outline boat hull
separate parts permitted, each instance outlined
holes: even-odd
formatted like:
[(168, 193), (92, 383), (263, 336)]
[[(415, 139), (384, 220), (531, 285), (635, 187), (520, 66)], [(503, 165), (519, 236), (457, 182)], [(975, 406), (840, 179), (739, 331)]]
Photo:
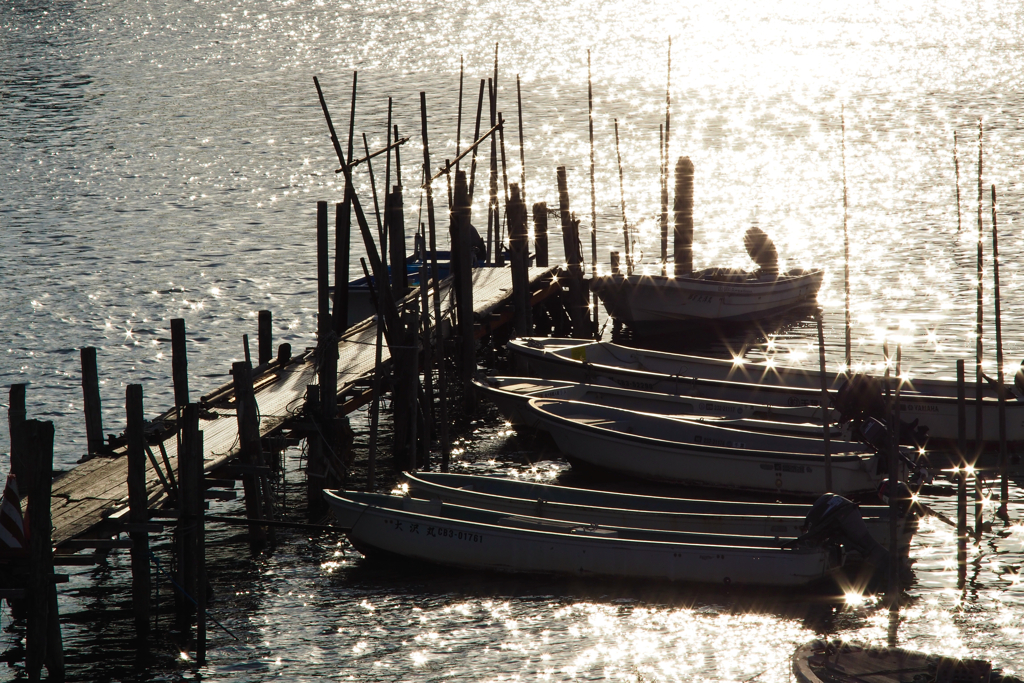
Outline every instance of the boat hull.
[[(435, 564), (473, 570), (643, 580), (657, 580), (742, 585), (803, 586), (829, 577), (837, 568), (827, 551), (815, 549), (782, 550), (778, 548), (693, 544), (664, 541), (641, 541), (619, 538), (613, 529), (547, 522), (547, 526), (559, 531), (543, 531), (544, 520), (509, 516), (505, 524), (522, 524), (533, 529), (463, 521), (424, 513), (434, 504), (426, 501), (410, 503), (421, 510), (390, 509), (353, 500), (350, 493), (324, 492), (333, 512), (357, 548), (367, 552), (377, 550)], [(444, 506), (437, 503), (434, 508), (441, 512)]]
[[(519, 373), (555, 379), (596, 384), (609, 383), (622, 388), (706, 398), (783, 406), (813, 408), (821, 403), (820, 375), (810, 370), (769, 368), (755, 364), (740, 365), (724, 359), (710, 359), (640, 350), (606, 344), (580, 344), (579, 340), (526, 338), (509, 342)], [(906, 421), (918, 420), (920, 425), (928, 428), (930, 439), (946, 443), (957, 443), (958, 409), (954, 383), (937, 380), (915, 380), (901, 395), (900, 406), (901, 418)], [(1008, 443), (1024, 442), (1024, 402), (1014, 399), (1006, 402), (1006, 430)], [(987, 397), (982, 400), (982, 421), (984, 440), (990, 444), (998, 444), (999, 407), (996, 399)], [(966, 434), (974, 435), (976, 398), (967, 398)], [(847, 376), (829, 373), (826, 378), (832, 398)], [(598, 347), (613, 347), (614, 355), (609, 355)]]
[[(559, 448), (570, 460), (605, 470), (638, 478), (691, 486), (720, 488), (779, 495), (818, 496), (825, 492), (825, 459), (823, 455), (748, 450), (741, 448), (699, 445), (628, 433), (619, 425), (610, 425), (608, 420), (588, 424), (549, 399), (531, 399), (530, 406), (540, 413), (539, 418)], [(883, 478), (877, 473), (877, 456), (840, 455), (831, 457), (832, 483), (831, 492), (850, 497), (872, 495)], [(625, 424), (633, 419), (627, 411), (621, 411)]]
[(620, 322), (636, 326), (650, 326), (668, 323), (686, 323), (698, 321), (710, 321), (728, 323), (744, 323), (774, 317), (814, 302), (823, 277), (823, 270), (794, 271), (776, 278), (708, 279), (697, 277), (670, 277), (613, 274), (594, 278), (591, 288), (601, 299), (610, 315)]

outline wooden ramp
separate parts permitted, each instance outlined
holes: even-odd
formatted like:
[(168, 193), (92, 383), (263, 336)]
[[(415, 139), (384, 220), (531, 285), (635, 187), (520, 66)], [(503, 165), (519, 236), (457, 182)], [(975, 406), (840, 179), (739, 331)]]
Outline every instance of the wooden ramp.
[[(55, 546), (86, 533), (109, 518), (123, 514), (128, 505), (127, 468), (125, 451), (122, 447), (111, 457), (96, 457), (55, 478), (52, 489), (53, 542)], [(313, 350), (309, 349), (283, 366), (274, 360), (262, 372), (254, 373), (254, 388), (260, 415), (260, 434), (265, 437), (279, 431), (302, 413), (307, 385), (317, 383)], [(204, 447), (204, 471), (209, 472), (227, 464), (239, 455), (238, 429), (233, 388), (230, 382), (204, 397), (200, 422)], [(373, 318), (352, 327), (338, 342), (338, 396), (345, 396), (359, 381), (365, 381), (375, 367), (376, 325)], [(177, 474), (177, 436), (174, 429), (175, 411), (171, 410), (154, 420), (154, 426), (170, 436), (150, 441), (152, 456), (147, 465), (146, 476), (150, 507), (157, 507), (168, 498), (168, 493), (154, 464), (158, 463), (167, 479), (167, 468)], [(509, 268), (477, 268), (473, 275), (474, 312), (478, 318), (490, 316), (512, 293), (511, 272)], [(442, 318), (451, 310), (450, 278), (441, 283)], [(550, 276), (554, 269), (534, 267), (529, 274), (531, 284)], [(391, 359), (386, 343), (381, 350), (383, 363)], [(420, 296), (416, 290), (408, 298)]]

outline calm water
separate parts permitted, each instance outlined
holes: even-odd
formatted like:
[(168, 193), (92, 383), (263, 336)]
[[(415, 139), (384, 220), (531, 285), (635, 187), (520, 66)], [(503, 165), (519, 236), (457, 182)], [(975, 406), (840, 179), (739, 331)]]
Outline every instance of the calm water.
[[(987, 370), (995, 372), (989, 184), (998, 186), (1004, 349), (1010, 366), (1024, 357), (1024, 325), (1019, 321), (1022, 187), (1022, 8), (1013, 2), (855, 3), (798, 2), (721, 4), (480, 2), (460, 8), (447, 3), (166, 2), (2, 2), (0, 15), (0, 386), (28, 381), (30, 415), (56, 422), (58, 467), (69, 468), (85, 449), (77, 348), (98, 347), (106, 431), (121, 432), (124, 384), (143, 383), (150, 414), (170, 404), (169, 319), (187, 319), (193, 392), (200, 394), (225, 380), (230, 361), (243, 357), (241, 334), (255, 335), (257, 309), (273, 310), (276, 341), (312, 346), (315, 314), (314, 203), (341, 199), (334, 158), (311, 79), (318, 74), (339, 128), (344, 129), (353, 69), (360, 70), (356, 128), (374, 148), (384, 141), (388, 95), (401, 133), (413, 136), (402, 152), (406, 187), (420, 178), (419, 91), (427, 92), (433, 165), (455, 156), (460, 56), (466, 67), (464, 142), (481, 78), (492, 76), (495, 41), (499, 48), (498, 103), (514, 131), (516, 74), (522, 78), (527, 200), (555, 203), (555, 166), (568, 166), (572, 208), (591, 226), (587, 121), (587, 50), (591, 49), (595, 104), (598, 269), (622, 243), (613, 119), (619, 120), (627, 215), (650, 273), (657, 270), (658, 124), (664, 120), (667, 39), (673, 37), (671, 159), (688, 154), (696, 165), (695, 265), (746, 265), (741, 234), (754, 220), (773, 236), (786, 266), (826, 266), (830, 275), (821, 293), (830, 365), (843, 361), (843, 115), (845, 127), (855, 364), (880, 361), (883, 341), (901, 345), (910, 373), (950, 376), (956, 359), (973, 355), (978, 207), (978, 119), (984, 120), (984, 226)], [(252, 563), (227, 541), (218, 560), (220, 615), (244, 643), (217, 634), (204, 679), (552, 679), (784, 681), (791, 647), (826, 628), (883, 638), (886, 616), (871, 603), (841, 609), (688, 591), (474, 578), (366, 568), (346, 544), (296, 539), (275, 554)], [(1017, 526), (981, 543), (968, 592), (955, 592), (952, 535), (929, 520), (916, 543), (917, 577), (899, 633), (900, 642), (928, 650), (985, 656), (1019, 673), (1024, 670), (1021, 534)], [(105, 652), (124, 626), (82, 617), (65, 627), (69, 648), (85, 653), (73, 669), (81, 679), (126, 677)], [(125, 602), (118, 555), (110, 567), (79, 573), (64, 593), (67, 613), (95, 612)], [(813, 360), (814, 326), (804, 320), (752, 350), (799, 362)], [(466, 460), (508, 459), (520, 447), (490, 421), (468, 443)], [(506, 135), (510, 180), (520, 178), (518, 135)], [(150, 674), (171, 679), (190, 667), (164, 657)], [(961, 225), (959, 231), (953, 132), (958, 131)], [(407, 191), (406, 217), (418, 216), (419, 196)], [(369, 178), (362, 175), (358, 190), (369, 205)], [(0, 430), (0, 453), (9, 450), (6, 430)]]

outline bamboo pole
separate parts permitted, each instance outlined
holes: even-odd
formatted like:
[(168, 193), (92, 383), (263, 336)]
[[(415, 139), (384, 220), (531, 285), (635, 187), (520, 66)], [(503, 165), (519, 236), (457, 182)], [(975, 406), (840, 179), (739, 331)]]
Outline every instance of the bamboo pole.
[(1000, 483), (1000, 505), (996, 514), (1005, 521), (1009, 522), (1008, 509), (1009, 496), (1008, 487), (1008, 462), (1006, 426), (1006, 391), (1004, 373), (1004, 363), (1001, 324), (1001, 310), (999, 268), (998, 237), (996, 205), (996, 187), (992, 184), (991, 191), (993, 279), (993, 290), (994, 296), (997, 363), (998, 419)]
[[(591, 237), (591, 250), (592, 254), (591, 267), (594, 271), (591, 276), (596, 275), (597, 253), (596, 226), (596, 195), (595, 162), (594, 123), (594, 111), (591, 64), (591, 54), (589, 49), (587, 53), (588, 77), (588, 119), (590, 150), (590, 176), (592, 208)], [(597, 308), (595, 305), (594, 310), (596, 315)]]
[[(478, 103), (474, 136), (474, 140), (480, 141), (480, 127), (485, 84), (485, 79), (481, 79), (478, 97)], [(473, 157), (472, 155), (469, 183), (469, 199), (472, 206), (475, 186), (475, 176), (477, 164), (477, 155), (478, 145), (473, 145)], [(429, 165), (426, 170), (425, 178), (431, 178)], [(456, 159), (456, 164), (461, 157), (461, 156)]]
[(851, 337), (852, 333), (851, 316), (850, 285), (850, 257), (848, 219), (848, 201), (845, 130), (845, 105), (841, 108), (842, 140), (843, 195), (844, 263), (845, 315), (845, 361), (847, 373), (852, 373), (852, 350)]
[(953, 135), (954, 149), (954, 163), (955, 175), (956, 193), (957, 207), (958, 233), (960, 233), (962, 229), (961, 206), (960, 179), (958, 152), (958, 146), (957, 133), (954, 129)]
[[(459, 91), (457, 122), (456, 149), (456, 157), (460, 157), (461, 145), (461, 135), (462, 119), (463, 97), (464, 75), (464, 56), (460, 55), (460, 68)], [(456, 161), (455, 169), (458, 171), (458, 161)]]
[(819, 311), (817, 315), (818, 348), (819, 352), (819, 371), (821, 379), (821, 387), (822, 393), (821, 400), (823, 431), (825, 486), (825, 492), (833, 492), (833, 484), (830, 442), (831, 425), (829, 418), (829, 398), (826, 373), (826, 364), (823, 329), (823, 316)]
[(520, 147), (521, 168), (520, 189), (521, 196), (524, 206), (528, 203), (526, 202), (525, 171), (525, 150), (523, 126), (522, 100), (519, 73), (516, 77), (517, 98), (518, 120), (518, 127)]
[(901, 372), (901, 345), (897, 345), (897, 350), (895, 399), (892, 406), (891, 419), (891, 449), (889, 456), (889, 479), (888, 483), (889, 503), (889, 530), (890, 564), (888, 570), (889, 576), (887, 595), (891, 620), (898, 613), (900, 604), (900, 587), (899, 564), (901, 557), (899, 550), (898, 522), (900, 483), (899, 439), (900, 419), (900, 397), (902, 381)]
[(975, 447), (976, 455), (980, 457), (983, 447), (984, 436), (983, 425), (983, 386), (984, 382), (983, 367), (983, 216), (983, 176), (982, 172), (983, 156), (983, 132), (982, 123), (979, 119), (978, 160), (978, 233), (977, 240), (976, 335), (976, 375)]
[(631, 275), (633, 270), (633, 265), (630, 248), (629, 230), (627, 220), (625, 199), (624, 192), (624, 177), (620, 151), (618, 122), (616, 117), (614, 122), (616, 151), (619, 177), (621, 208), (623, 224), (624, 251), (626, 263), (627, 275)]
[(666, 143), (665, 145), (664, 125), (659, 125), (660, 178), (661, 208), (660, 224), (661, 232), (661, 256), (662, 276), (667, 276), (668, 225), (668, 201), (667, 178), (667, 159), (665, 155)]
[(965, 363), (963, 359), (956, 360), (957, 374), (958, 437), (959, 462), (957, 469), (957, 547), (958, 589), (963, 589), (966, 582), (967, 541), (968, 532), (967, 527), (966, 481), (968, 472), (966, 422), (966, 394)]
[[(500, 245), (496, 244), (497, 240), (498, 225), (500, 221), (498, 205), (498, 140), (492, 136), (491, 140), (490, 183), (486, 263), (500, 263), (497, 255)], [(489, 85), (490, 105), (490, 122), (492, 127), (497, 124), (497, 102), (496, 81), (491, 81)], [(497, 59), (494, 72), (497, 73)]]

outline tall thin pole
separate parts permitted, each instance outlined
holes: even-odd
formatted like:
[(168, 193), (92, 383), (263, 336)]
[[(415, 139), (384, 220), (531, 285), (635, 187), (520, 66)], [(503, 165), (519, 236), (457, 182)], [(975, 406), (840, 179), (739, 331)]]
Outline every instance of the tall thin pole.
[(523, 127), (522, 99), (521, 95), (520, 78), (518, 73), (516, 77), (517, 95), (518, 117), (519, 140), (520, 144), (521, 170), (521, 174), (520, 191), (523, 204), (526, 205), (525, 169), (525, 151)]
[(962, 229), (961, 204), (960, 179), (958, 151), (958, 145), (957, 132), (953, 131), (954, 153), (954, 164), (955, 174), (957, 209), (958, 229), (958, 233), (960, 233)]
[[(461, 141), (461, 131), (462, 119), (463, 97), (464, 73), (464, 56), (460, 56), (460, 67), (459, 96), (457, 122), (456, 151), (456, 158), (460, 157)], [(459, 161), (456, 161), (455, 169), (457, 173), (459, 167)]]
[(817, 324), (819, 355), (819, 372), (821, 379), (821, 385), (822, 393), (821, 400), (823, 431), (825, 474), (825, 492), (833, 492), (832, 468), (830, 447), (831, 425), (829, 417), (829, 396), (827, 387), (826, 364), (823, 330), (823, 315), (819, 312), (817, 316)]
[(842, 142), (843, 192), (843, 203), (844, 215), (843, 219), (844, 237), (844, 275), (845, 297), (845, 359), (846, 369), (848, 373), (852, 372), (851, 325), (850, 278), (850, 259), (848, 221), (848, 199), (846, 161), (845, 126), (845, 105), (841, 109)]
[(1000, 492), (1000, 506), (997, 513), (1001, 519), (1008, 522), (1008, 459), (1006, 437), (1006, 394), (1004, 382), (1004, 365), (1001, 325), (1001, 312), (997, 223), (996, 208), (996, 187), (991, 185), (992, 238), (996, 337), (997, 358), (998, 416), (1000, 468), (1001, 481)]
[[(591, 54), (589, 49), (587, 53), (588, 63), (588, 115), (590, 150), (590, 172), (591, 188), (592, 210), (591, 239), (592, 253), (591, 268), (596, 269), (597, 255), (596, 224), (596, 196), (595, 163), (594, 124), (594, 112), (591, 67)], [(592, 275), (597, 275), (595, 270)]]
[(983, 388), (984, 378), (982, 365), (983, 361), (983, 211), (983, 133), (982, 123), (979, 119), (978, 176), (978, 225), (977, 248), (977, 270), (976, 351), (976, 412), (975, 435), (975, 449), (976, 455), (980, 456), (983, 448)]
[(614, 119), (616, 150), (619, 174), (621, 207), (623, 223), (623, 228), (624, 246), (627, 269), (627, 274), (631, 276), (633, 269), (633, 264), (630, 252), (630, 243), (629, 234), (624, 193), (624, 181), (619, 142), (619, 135), (617, 118)]
[[(479, 139), (484, 91), (486, 80), (481, 78), (479, 92), (474, 139), (474, 143)], [(475, 176), (477, 164), (477, 155), (480, 145), (473, 146), (469, 183), (469, 200), (471, 205), (473, 200), (475, 184)], [(428, 170), (427, 178), (431, 177)]]
[(659, 149), (661, 168), (660, 180), (661, 208), (662, 209), (660, 222), (661, 236), (661, 254), (662, 276), (667, 276), (667, 248), (668, 240), (667, 207), (668, 194), (667, 187), (667, 159), (665, 153), (666, 150), (664, 130), (664, 125), (659, 125)]

